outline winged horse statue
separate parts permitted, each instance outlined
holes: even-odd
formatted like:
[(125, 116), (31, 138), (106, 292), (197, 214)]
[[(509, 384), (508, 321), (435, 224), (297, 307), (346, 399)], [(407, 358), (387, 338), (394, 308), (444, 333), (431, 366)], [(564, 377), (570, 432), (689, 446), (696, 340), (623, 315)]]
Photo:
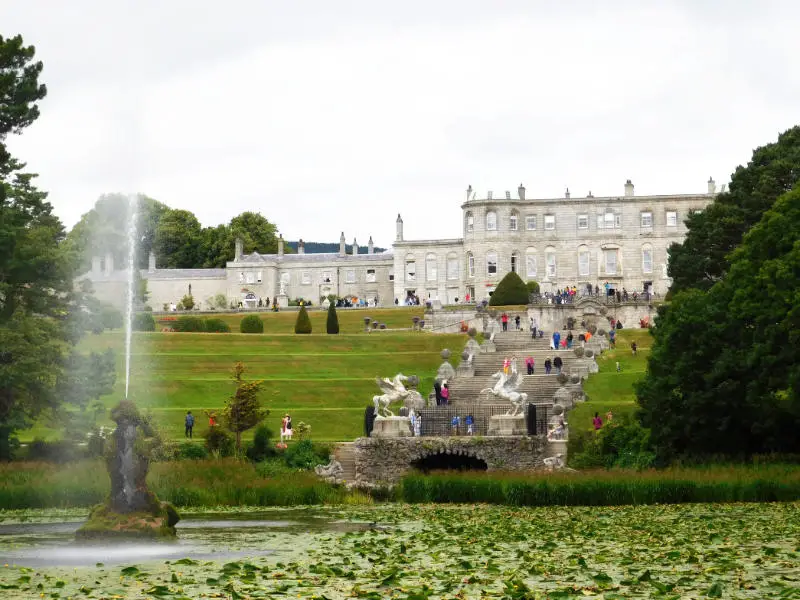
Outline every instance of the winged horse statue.
[(512, 406), (507, 412), (506, 415), (516, 416), (524, 413), (525, 406), (527, 403), (527, 393), (517, 391), (523, 380), (523, 376), (517, 371), (517, 361), (516, 357), (511, 360), (510, 373), (508, 376), (502, 371), (495, 373), (492, 378), (497, 380), (493, 387), (483, 389), (480, 393), (488, 392), (492, 393), (495, 397), (511, 402)]
[(393, 379), (387, 378), (376, 378), (376, 382), (383, 394), (374, 396), (373, 400), (375, 407), (375, 416), (390, 417), (395, 415), (389, 409), (389, 405), (393, 402), (400, 400), (405, 400), (410, 396), (414, 394), (419, 395), (419, 391), (406, 389), (404, 383), (410, 378), (399, 372)]

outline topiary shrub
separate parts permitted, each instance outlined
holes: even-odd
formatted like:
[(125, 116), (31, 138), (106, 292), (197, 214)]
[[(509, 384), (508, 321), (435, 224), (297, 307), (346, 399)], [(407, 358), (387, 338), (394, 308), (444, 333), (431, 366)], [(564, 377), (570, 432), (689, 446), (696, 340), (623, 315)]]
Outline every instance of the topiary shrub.
[(230, 333), (231, 329), (229, 325), (224, 320), (217, 318), (211, 318), (205, 320), (205, 330), (210, 333)]
[(206, 324), (204, 320), (197, 317), (189, 316), (182, 316), (177, 319), (173, 325), (174, 332), (206, 332)]
[(500, 282), (490, 298), (490, 305), (497, 306), (527, 304), (529, 300), (529, 294), (527, 286), (522, 280), (517, 273), (509, 272)]
[(209, 428), (205, 435), (205, 446), (209, 453), (217, 453), (223, 457), (233, 455), (235, 446), (233, 436), (220, 426), (214, 426)]
[(132, 323), (132, 329), (135, 331), (151, 332), (155, 331), (156, 323), (152, 314), (147, 312), (137, 313), (134, 317)]
[(329, 306), (328, 311), (326, 325), (326, 330), (328, 334), (338, 334), (340, 329), (339, 328), (338, 316), (335, 307), (335, 305), (332, 301)]
[(263, 333), (264, 329), (264, 325), (262, 319), (256, 315), (246, 315), (240, 323), (240, 332), (249, 334), (253, 333), (258, 334)]
[(195, 302), (193, 296), (186, 294), (181, 300), (179, 304), (182, 306), (182, 310), (191, 310), (195, 307)]
[(531, 280), (526, 283), (526, 287), (529, 295), (534, 294), (539, 294), (540, 290), (540, 286), (537, 281)]
[(309, 316), (305, 306), (301, 306), (300, 310), (297, 317), (294, 330), (296, 334), (312, 334), (312, 328)]
[(265, 424), (261, 424), (255, 429), (253, 441), (247, 448), (245, 453), (248, 459), (255, 462), (260, 462), (275, 454), (275, 450), (270, 441), (274, 436), (273, 432)]

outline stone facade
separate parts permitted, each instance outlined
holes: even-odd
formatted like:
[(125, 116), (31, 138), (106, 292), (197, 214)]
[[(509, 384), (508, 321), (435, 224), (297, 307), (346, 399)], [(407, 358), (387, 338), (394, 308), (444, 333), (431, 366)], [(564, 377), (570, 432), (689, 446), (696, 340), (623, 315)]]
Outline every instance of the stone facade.
[(485, 461), (488, 471), (526, 471), (542, 468), (547, 449), (547, 443), (544, 436), (520, 437), (464, 437), (360, 438), (354, 442), (356, 485), (396, 484), (411, 468), (414, 462), (429, 456), (439, 454), (466, 455)]
[[(385, 306), (401, 303), (410, 295), (448, 305), (486, 299), (505, 274), (514, 270), (525, 280), (537, 280), (544, 292), (575, 285), (583, 292), (589, 285), (603, 288), (606, 281), (612, 290), (666, 292), (670, 283), (666, 271), (668, 245), (682, 241), (686, 235), (685, 219), (690, 212), (704, 209), (716, 196), (716, 185), (709, 180), (706, 194), (635, 196), (633, 184), (628, 181), (621, 196), (573, 197), (566, 193), (564, 198), (527, 199), (524, 186), (519, 186), (516, 197), (493, 198), (491, 191), (479, 200), (469, 188), (467, 200), (461, 205), (463, 238), (414, 241), (404, 240), (402, 218), (398, 215), (393, 250), (374, 255), (370, 238), (367, 254), (346, 254), (344, 234), (340, 237), (339, 253), (305, 254), (301, 243), (297, 254), (284, 254), (281, 238), (278, 254), (244, 254), (238, 243), (234, 259), (223, 269), (156, 269), (155, 256), (141, 275), (149, 281), (150, 305), (159, 310), (163, 304), (177, 303), (191, 288), (193, 297), (202, 309), (208, 307), (209, 300), (222, 293), (231, 305), (255, 308), (260, 298), (273, 298), (279, 293), (282, 280), (288, 298), (306, 298), (316, 305), (323, 296), (355, 297)], [(91, 280), (99, 297), (121, 306), (125, 296), (126, 272), (114, 270), (111, 258), (94, 258), (92, 270), (81, 278)]]

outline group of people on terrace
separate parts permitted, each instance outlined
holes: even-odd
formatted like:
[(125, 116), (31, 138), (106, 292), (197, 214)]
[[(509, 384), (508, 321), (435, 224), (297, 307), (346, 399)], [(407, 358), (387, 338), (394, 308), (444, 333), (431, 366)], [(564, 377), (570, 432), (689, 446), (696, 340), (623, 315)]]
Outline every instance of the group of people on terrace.
[(630, 292), (624, 287), (620, 290), (616, 289), (614, 285), (607, 281), (605, 281), (601, 289), (600, 285), (593, 286), (587, 283), (585, 287), (572, 286), (568, 286), (562, 289), (558, 289), (554, 292), (545, 292), (538, 297), (547, 304), (570, 304), (578, 297), (595, 296), (593, 297), (604, 298), (606, 302), (627, 302), (631, 301), (636, 302), (642, 301), (649, 302), (656, 294), (648, 289), (641, 292), (637, 291)]

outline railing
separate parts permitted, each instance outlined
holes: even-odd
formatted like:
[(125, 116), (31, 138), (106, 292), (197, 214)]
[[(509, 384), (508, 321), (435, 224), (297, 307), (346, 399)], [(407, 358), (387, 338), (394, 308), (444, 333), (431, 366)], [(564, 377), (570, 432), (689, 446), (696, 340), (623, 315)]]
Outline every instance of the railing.
[[(510, 404), (460, 404), (456, 405), (435, 406), (422, 409), (416, 413), (421, 419), (420, 436), (449, 436), (472, 435), (487, 435), (491, 416), (505, 415), (510, 408)], [(548, 430), (551, 405), (547, 404), (535, 404), (529, 403), (526, 407), (525, 415), (527, 435), (545, 435)], [(368, 406), (365, 412), (365, 436), (370, 437), (374, 422), (374, 406)], [(467, 425), (467, 416), (472, 416), (472, 429)]]

